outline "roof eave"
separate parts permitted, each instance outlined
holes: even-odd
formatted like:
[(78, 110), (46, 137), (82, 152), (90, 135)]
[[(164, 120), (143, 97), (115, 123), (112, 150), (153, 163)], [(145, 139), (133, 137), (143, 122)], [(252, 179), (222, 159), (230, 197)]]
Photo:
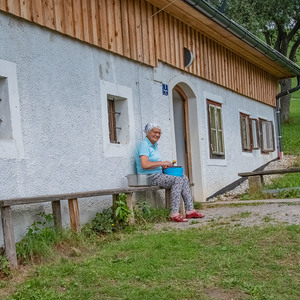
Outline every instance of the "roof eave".
[(300, 67), (279, 52), (268, 45), (253, 34), (240, 25), (234, 21), (230, 19), (213, 7), (209, 5), (206, 1), (200, 0), (182, 0), (203, 14), (207, 17), (211, 19), (230, 32), (254, 48), (262, 53), (270, 59), (296, 76), (300, 74)]

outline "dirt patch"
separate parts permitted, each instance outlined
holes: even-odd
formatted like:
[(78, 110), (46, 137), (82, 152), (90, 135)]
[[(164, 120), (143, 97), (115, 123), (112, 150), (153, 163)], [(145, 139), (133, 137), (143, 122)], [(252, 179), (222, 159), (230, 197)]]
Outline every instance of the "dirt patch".
[(235, 300), (239, 300), (250, 299), (250, 296), (243, 292), (235, 289), (231, 290), (226, 290), (222, 289), (216, 287), (216, 288), (205, 289), (204, 293), (208, 298), (216, 300), (230, 300), (234, 299)]

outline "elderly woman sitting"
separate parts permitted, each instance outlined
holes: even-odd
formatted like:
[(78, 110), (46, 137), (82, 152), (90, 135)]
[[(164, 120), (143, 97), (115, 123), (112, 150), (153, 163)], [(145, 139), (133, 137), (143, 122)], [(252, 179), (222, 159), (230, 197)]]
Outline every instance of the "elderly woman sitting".
[[(165, 168), (171, 167), (174, 165), (169, 161), (162, 161), (161, 156), (159, 152), (157, 143), (161, 135), (161, 127), (155, 124), (149, 123), (145, 126), (146, 137), (138, 146), (136, 152), (136, 156), (137, 174), (152, 174), (152, 184), (166, 188), (171, 188), (171, 205), (170, 220), (174, 222), (186, 222), (192, 218), (201, 218), (205, 216), (196, 211), (193, 207), (193, 203), (187, 176), (183, 175), (182, 177), (168, 175), (161, 172)], [(184, 218), (180, 215), (179, 211), (181, 196), (182, 196), (185, 205), (186, 213), (186, 218)]]

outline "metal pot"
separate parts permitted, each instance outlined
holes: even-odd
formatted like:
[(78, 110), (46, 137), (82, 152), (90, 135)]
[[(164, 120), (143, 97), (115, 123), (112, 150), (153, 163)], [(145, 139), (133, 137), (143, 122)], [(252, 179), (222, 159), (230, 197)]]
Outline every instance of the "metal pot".
[(129, 187), (140, 186), (151, 186), (152, 180), (152, 174), (129, 174), (126, 176), (128, 181), (128, 185)]

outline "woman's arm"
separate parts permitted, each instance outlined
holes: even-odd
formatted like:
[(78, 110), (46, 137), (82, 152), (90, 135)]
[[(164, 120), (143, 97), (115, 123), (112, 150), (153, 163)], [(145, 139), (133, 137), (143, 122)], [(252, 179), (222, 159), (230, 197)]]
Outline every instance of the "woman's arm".
[(141, 163), (141, 167), (144, 169), (154, 169), (160, 167), (171, 167), (172, 165), (172, 163), (168, 161), (159, 161), (155, 162), (149, 161), (149, 157), (145, 155), (141, 155), (140, 158)]

